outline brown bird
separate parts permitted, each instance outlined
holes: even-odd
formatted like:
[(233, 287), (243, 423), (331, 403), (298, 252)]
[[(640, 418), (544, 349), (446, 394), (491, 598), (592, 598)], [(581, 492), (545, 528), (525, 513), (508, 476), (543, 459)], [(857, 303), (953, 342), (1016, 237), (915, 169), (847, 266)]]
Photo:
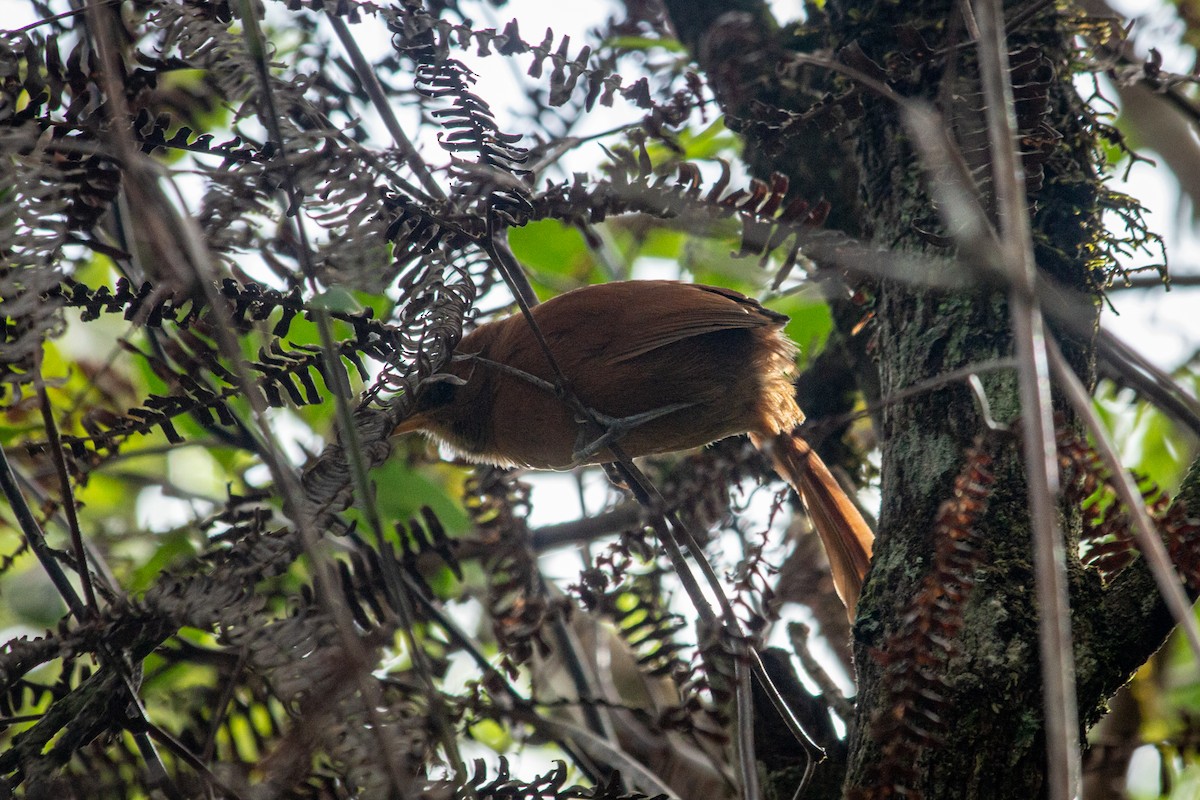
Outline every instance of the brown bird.
[(532, 308), (532, 315), (576, 397), (608, 427), (611, 438), (596, 439), (554, 390), (554, 373), (524, 316), (517, 315), (483, 325), (462, 339), (448, 373), (455, 377), (427, 383), (417, 393), (415, 411), (396, 428), (398, 434), (421, 429), (472, 461), (555, 470), (615, 460), (604, 445), (614, 440), (631, 457), (687, 450), (736, 434), (749, 433), (755, 445), (770, 455), (777, 471), (803, 498), (828, 555), (837, 591), (852, 617), (872, 552), (873, 533), (822, 461), (794, 429), (804, 420), (791, 383), (796, 347), (782, 332), (787, 318), (728, 288), (664, 281), (626, 281), (589, 286), (565, 293)]

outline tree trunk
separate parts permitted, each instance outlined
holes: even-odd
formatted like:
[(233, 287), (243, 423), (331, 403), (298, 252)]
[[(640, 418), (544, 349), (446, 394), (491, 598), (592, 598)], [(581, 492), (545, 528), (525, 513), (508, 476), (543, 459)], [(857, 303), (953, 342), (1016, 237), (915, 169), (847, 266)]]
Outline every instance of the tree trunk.
[[(854, 633), (859, 692), (844, 787), (850, 796), (881, 797), (901, 786), (927, 799), (1044, 797), (1045, 747), (1036, 601), (1026, 481), (1017, 437), (996, 445), (988, 510), (976, 527), (982, 547), (950, 659), (933, 667), (935, 692), (918, 711), (930, 737), (911, 750), (912, 760), (898, 765), (875, 721), (896, 713), (896, 668), (888, 647), (917, 635), (904, 613), (930, 571), (935, 518), (964, 463), (966, 451), (985, 426), (971, 393), (960, 380), (900, 402), (887, 402), (877, 420), (882, 440), (882, 504), (877, 545)], [(987, 137), (976, 52), (956, 3), (899, 4), (891, 2), (832, 0), (797, 31), (774, 31), (762, 6), (742, 4), (734, 13), (702, 15), (692, 3), (667, 1), (684, 42), (693, 47), (734, 127), (748, 136), (749, 159), (761, 176), (773, 170), (786, 173), (800, 197), (856, 197), (858, 201), (830, 216), (844, 229), (895, 252), (926, 255), (931, 287), (947, 272), (971, 276), (969, 266), (957, 263), (896, 104), (865, 86), (816, 68), (778, 69), (797, 48), (822, 51), (886, 84), (901, 97), (925, 99), (941, 112), (990, 206)], [(1039, 271), (1093, 301), (1060, 342), (1085, 384), (1094, 381), (1094, 354), (1090, 334), (1097, 323), (1106, 237), (1100, 218), (1105, 191), (1096, 169), (1096, 125), (1072, 85), (1072, 28), (1051, 6), (1017, 22), (1009, 9), (1009, 48)], [(853, 334), (863, 311), (834, 298), (841, 342), (866, 394), (887, 398), (947, 372), (1012, 356), (1011, 318), (1004, 288), (947, 291), (885, 278), (872, 286), (874, 325), (866, 334)], [(1169, 617), (1140, 561), (1107, 589), (1072, 556), (1069, 560), (1081, 716), (1085, 725), (1097, 718), (1107, 697), (1160, 645), (1170, 628)], [(1021, 414), (1013, 370), (981, 372), (993, 415), (1011, 423)], [(1077, 552), (1079, 511), (1065, 508), (1061, 516), (1070, 554)], [(853, 118), (852, 109), (862, 114), (831, 136), (828, 120)], [(786, 136), (771, 119), (764, 106), (791, 122)], [(901, 725), (900, 736), (919, 736)]]

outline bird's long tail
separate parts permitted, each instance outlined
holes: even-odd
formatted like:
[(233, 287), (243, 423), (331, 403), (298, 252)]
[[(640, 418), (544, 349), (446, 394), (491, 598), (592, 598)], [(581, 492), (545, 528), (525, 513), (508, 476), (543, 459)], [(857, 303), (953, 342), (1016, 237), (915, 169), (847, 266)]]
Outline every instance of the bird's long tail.
[(798, 493), (805, 504), (828, 557), (836, 590), (852, 620), (872, 554), (874, 534), (854, 504), (842, 489), (829, 469), (806, 441), (794, 432), (783, 432), (771, 439), (768, 445), (757, 436), (755, 444), (770, 453), (776, 470)]

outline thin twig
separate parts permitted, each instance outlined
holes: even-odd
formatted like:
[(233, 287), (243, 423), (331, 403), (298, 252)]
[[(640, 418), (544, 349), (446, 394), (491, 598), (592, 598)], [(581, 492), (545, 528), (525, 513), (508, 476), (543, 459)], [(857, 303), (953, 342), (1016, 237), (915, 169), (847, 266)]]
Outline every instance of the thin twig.
[(762, 796), (756, 756), (753, 696), (750, 668), (739, 652), (734, 651), (733, 658), (735, 677), (735, 698), (737, 730), (736, 749), (739, 774), (741, 778), (741, 791), (743, 800), (759, 800)]
[[(484, 656), (482, 647), (469, 636), (437, 602), (427, 596), (406, 571), (402, 576), (408, 589), (432, 621), (441, 627), (455, 644), (469, 656), (484, 677), (483, 683), (490, 688), (489, 694), (507, 716), (512, 718), (515, 709), (523, 709), (522, 719), (537, 729), (540, 718), (533, 710), (531, 702), (516, 690), (503, 672), (499, 670)], [(598, 781), (600, 777), (591, 759), (580, 754), (576, 745), (569, 739), (558, 739), (559, 743), (575, 762), (578, 767), (594, 781)]]
[[(74, 8), (74, 9), (40, 19), (27, 25), (9, 32), (12, 34), (23, 34), (42, 26), (45, 25), (79, 16), (87, 13), (87, 8)], [(92, 0), (92, 4), (114, 6), (119, 6), (124, 0)]]
[(432, 177), (427, 166), (403, 130), (383, 90), (372, 66), (366, 59), (342, 17), (336, 14), (327, 14), (326, 18), (330, 23), (348, 55), (359, 79), (401, 153), (404, 160), (429, 195), (408, 184), (402, 184), (401, 188), (416, 198), (427, 202), (433, 198), (444, 201), (446, 197), (444, 190)]
[(955, 386), (977, 374), (1015, 369), (1017, 360), (1011, 356), (968, 365), (932, 376), (890, 393), (885, 398), (865, 404), (858, 410), (806, 421), (806, 430), (820, 431), (832, 428), (835, 429), (860, 419), (870, 418), (875, 412), (899, 403), (905, 400), (951, 386)]
[(205, 781), (211, 789), (216, 789), (235, 800), (244, 800), (245, 796), (229, 783), (223, 780), (217, 775), (198, 757), (194, 754), (182, 743), (168, 732), (147, 720), (146, 728), (152, 738), (165, 746), (167, 750), (183, 763), (187, 765)]
[(583, 727), (561, 720), (551, 719), (528, 712), (522, 713), (518, 712), (514, 716), (519, 720), (526, 722), (543, 734), (558, 739), (572, 739), (586, 749), (603, 757), (603, 761), (621, 771), (641, 791), (661, 794), (668, 800), (680, 800), (679, 796), (658, 776), (639, 761), (633, 758), (616, 744), (600, 737)]
[(1108, 291), (1131, 290), (1162, 289), (1169, 291), (1174, 288), (1191, 288), (1200, 287), (1200, 274), (1171, 275), (1165, 278), (1157, 274), (1152, 275), (1134, 275), (1112, 285)]
[(1094, 409), (1090, 397), (1077, 376), (1067, 363), (1056, 342), (1049, 338), (1047, 345), (1051, 370), (1058, 385), (1091, 434), (1096, 449), (1108, 470), (1118, 497), (1130, 513), (1134, 536), (1168, 608), (1183, 631), (1196, 659), (1200, 662), (1200, 630), (1183, 586), (1156, 528), (1147, 511), (1145, 502), (1127, 469), (1122, 465), (1109, 437)]
[[(87, 555), (94, 571), (93, 580), (99, 587), (101, 594), (107, 593), (110, 597), (116, 594), (118, 582), (109, 566), (104, 559), (103, 555), (90, 540), (84, 539), (84, 545), (87, 551)], [(23, 492), (31, 495), (36, 505), (51, 503), (51, 497), (45, 488), (39, 485), (22, 470), (15, 472), (15, 477)], [(60, 509), (55, 512), (56, 521), (66, 529), (66, 520)]]
[(83, 622), (86, 608), (58, 562), (46, 543), (45, 537), (33, 513), (20, 490), (4, 449), (0, 446), (0, 489), (7, 499), (22, 532), (42, 567), (75, 618)]
[(824, 701), (847, 724), (853, 721), (854, 705), (845, 696), (829, 674), (809, 650), (808, 641), (811, 632), (808, 626), (799, 622), (788, 623), (787, 631), (793, 650), (805, 671), (817, 686)]
[(1097, 337), (1097, 353), (1101, 369), (1108, 377), (1127, 383), (1178, 423), (1190, 429), (1195, 436), (1200, 436), (1200, 402), (1168, 375), (1123, 341), (1106, 329), (1101, 328)]
[(136, 724), (125, 726), (133, 738), (148, 772), (147, 783), (152, 793), (156, 794), (160, 792), (170, 800), (184, 800), (184, 795), (182, 791), (171, 778), (151, 737), (146, 731), (154, 727), (150, 721), (138, 692), (139, 684), (134, 679), (123, 656), (104, 644), (101, 648), (102, 658), (107, 668), (114, 671), (119, 675), (129, 699), (124, 705), (124, 713), (132, 718), (136, 718)]
[(80, 580), (88, 610), (93, 614), (98, 613), (99, 608), (87, 560), (83, 537), (78, 517), (72, 484), (68, 470), (61, 440), (42, 373), (42, 348), (38, 347), (35, 355), (34, 380), (43, 422), (49, 443), (49, 451), (60, 486), (61, 506), (66, 517), (68, 530), (76, 562), (76, 570)]
[(642, 518), (642, 507), (635, 502), (625, 501), (602, 513), (582, 517), (568, 522), (551, 524), (536, 528), (531, 531), (530, 546), (536, 553), (559, 547), (582, 543), (586, 544), (600, 538), (621, 532), (640, 522)]
[[(993, 181), (1004, 265), (1010, 271), (1012, 321), (1018, 361), (1019, 393), (1023, 410), (1022, 437), (1034, 541), (1034, 556), (1047, 742), (1049, 800), (1071, 800), (1080, 786), (1079, 728), (1065, 549), (1055, 506), (1058, 486), (1056, 445), (1054, 440), (1044, 321), (1036, 295), (1036, 268), (1024, 186), (1024, 171), (1016, 150), (1015, 117), (1002, 0), (981, 0), (978, 13), (980, 65), (987, 116)], [(972, 14), (971, 0), (963, 0), (964, 13)]]

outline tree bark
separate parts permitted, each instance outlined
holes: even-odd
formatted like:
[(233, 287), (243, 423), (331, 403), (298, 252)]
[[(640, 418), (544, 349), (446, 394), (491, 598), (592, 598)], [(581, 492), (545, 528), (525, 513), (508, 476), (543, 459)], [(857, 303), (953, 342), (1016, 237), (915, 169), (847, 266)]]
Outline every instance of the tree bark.
[[(856, 198), (830, 216), (847, 231), (906, 254), (927, 254), (931, 286), (941, 270), (971, 271), (956, 261), (922, 176), (922, 168), (895, 104), (848, 80), (779, 71), (791, 49), (803, 45), (832, 54), (881, 80), (903, 97), (924, 99), (940, 110), (988, 199), (986, 132), (975, 52), (957, 3), (900, 4), (870, 0), (831, 0), (798, 31), (775, 30), (763, 6), (742, 4), (732, 13), (679, 0), (665, 2), (686, 45), (693, 48), (727, 114), (748, 139), (749, 160), (758, 175), (785, 172), (801, 196), (827, 187), (826, 196)], [(1035, 798), (1044, 796), (1045, 751), (1037, 615), (1026, 480), (1016, 439), (1000, 446), (992, 467), (996, 478), (979, 531), (985, 546), (950, 661), (939, 666), (936, 743), (920, 749), (909, 788), (925, 798)], [(875, 558), (858, 611), (855, 637), (858, 689), (856, 720), (849, 736), (845, 792), (864, 797), (878, 796), (883, 749), (871, 730), (875, 720), (891, 712), (890, 678), (882, 655), (894, 637), (909, 636), (902, 612), (929, 572), (934, 519), (964, 461), (964, 453), (985, 426), (968, 387), (959, 382), (884, 407), (879, 419), (882, 444), (882, 504)], [(1098, 322), (1102, 270), (1095, 255), (1106, 250), (1101, 210), (1104, 189), (1096, 168), (1096, 128), (1073, 87), (1071, 23), (1050, 6), (1013, 24), (1017, 6), (1009, 10), (1009, 39), (1038, 269), (1093, 302), (1069, 332), (1055, 329), (1070, 361), (1087, 385), (1095, 381), (1091, 332)], [(990, 286), (956, 293), (886, 279), (874, 286), (874, 323), (869, 351), (842, 313), (839, 325), (862, 385), (885, 399), (946, 372), (1011, 356), (1013, 349), (1007, 293)], [(1099, 718), (1107, 698), (1161, 645), (1172, 624), (1145, 565), (1137, 561), (1106, 588), (1072, 556), (1069, 560), (1079, 707), (1085, 726)], [(861, 110), (861, 116), (833, 132), (799, 124), (781, 143), (768, 112), (810, 113), (822, 103), (813, 86), (855, 99), (840, 105)], [(982, 375), (995, 417), (1012, 422), (1021, 415), (1015, 374), (1010, 370)], [(1068, 554), (1078, 550), (1079, 510), (1061, 510)], [(1194, 471), (1183, 494), (1195, 498), (1199, 481)]]

